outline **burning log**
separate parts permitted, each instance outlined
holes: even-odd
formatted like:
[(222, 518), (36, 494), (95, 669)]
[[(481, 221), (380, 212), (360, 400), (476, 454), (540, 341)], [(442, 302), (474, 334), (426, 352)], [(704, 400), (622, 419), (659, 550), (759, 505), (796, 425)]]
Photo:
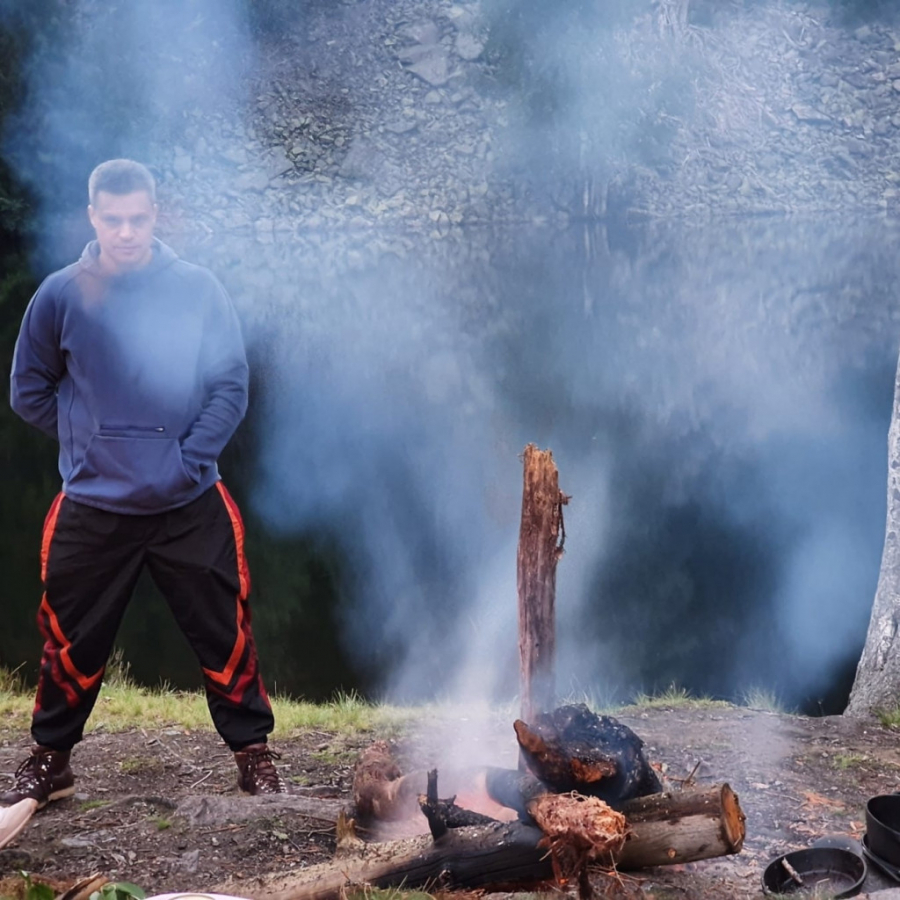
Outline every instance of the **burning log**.
[(643, 741), (629, 728), (610, 716), (597, 716), (583, 704), (560, 707), (552, 712), (539, 714), (531, 725), (517, 719), (514, 727), (524, 760), (533, 774), (557, 794), (572, 791), (602, 799), (615, 808), (632, 798), (660, 792), (662, 785), (643, 753)]
[[(545, 835), (538, 827), (512, 823), (451, 829), (435, 842), (428, 836), (404, 840), (383, 842), (367, 845), (364, 855), (356, 859), (346, 859), (311, 867), (300, 873), (268, 876), (249, 888), (245, 880), (240, 889), (246, 896), (268, 900), (339, 900), (348, 884), (364, 884), (379, 888), (425, 886), (439, 884), (446, 887), (475, 888), (493, 885), (523, 883), (532, 884), (553, 878), (553, 866), (546, 850), (537, 847)], [(225, 884), (216, 888), (216, 892), (231, 890), (235, 885)]]
[(454, 797), (447, 800), (439, 799), (437, 791), (437, 770), (432, 770), (427, 773), (427, 795), (418, 797), (419, 805), (428, 822), (430, 831), (434, 840), (438, 840), (451, 828), (457, 828), (470, 826), (491, 824), (494, 820), (482, 814), (465, 809), (456, 805)]
[(524, 479), (522, 509), (517, 561), (521, 715), (529, 721), (536, 712), (554, 705), (555, 624), (555, 584), (557, 564), (563, 553), (565, 535), (562, 508), (570, 498), (559, 490), (558, 473), (550, 451), (541, 451), (531, 444), (524, 450)]

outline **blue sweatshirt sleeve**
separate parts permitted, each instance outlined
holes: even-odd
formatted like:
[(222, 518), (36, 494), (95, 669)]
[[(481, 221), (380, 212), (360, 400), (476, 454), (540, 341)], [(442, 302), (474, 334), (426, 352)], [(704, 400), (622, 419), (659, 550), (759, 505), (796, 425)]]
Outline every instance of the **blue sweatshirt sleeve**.
[(25, 421), (39, 428), (48, 435), (58, 440), (57, 387), (65, 372), (65, 357), (61, 348), (57, 320), (57, 294), (45, 281), (32, 298), (25, 312), (13, 356), (10, 396), (11, 408)]
[(224, 289), (216, 282), (211, 314), (207, 319), (201, 356), (205, 397), (200, 414), (181, 443), (182, 458), (189, 474), (198, 482), (201, 478), (203, 469), (214, 464), (246, 413), (248, 402), (249, 371), (238, 317), (231, 301)]

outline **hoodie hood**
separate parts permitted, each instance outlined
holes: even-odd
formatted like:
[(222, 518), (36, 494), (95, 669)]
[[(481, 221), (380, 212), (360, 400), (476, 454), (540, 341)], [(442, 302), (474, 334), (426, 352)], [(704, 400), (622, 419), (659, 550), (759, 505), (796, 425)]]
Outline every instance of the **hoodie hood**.
[(118, 283), (125, 284), (135, 282), (152, 276), (167, 268), (178, 260), (178, 256), (172, 248), (155, 237), (151, 245), (152, 253), (150, 261), (142, 267), (115, 275), (111, 275), (102, 269), (99, 261), (100, 253), (100, 246), (97, 240), (90, 241), (85, 247), (78, 264), (86, 271), (98, 277), (111, 279)]

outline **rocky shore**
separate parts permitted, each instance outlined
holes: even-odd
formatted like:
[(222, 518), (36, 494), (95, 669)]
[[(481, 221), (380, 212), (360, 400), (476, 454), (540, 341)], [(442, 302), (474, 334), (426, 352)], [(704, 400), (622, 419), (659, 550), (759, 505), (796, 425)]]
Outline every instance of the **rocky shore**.
[[(263, 235), (332, 227), (424, 229), (438, 237), (462, 225), (613, 217), (688, 218), (858, 210), (894, 212), (900, 193), (900, 32), (879, 21), (851, 21), (825, 2), (729, 3), (706, 7), (658, 0), (624, 27), (605, 30), (592, 59), (590, 35), (582, 46), (534, 34), (528, 62), (567, 67), (559, 126), (580, 128), (577, 160), (566, 145), (546, 166), (522, 166), (520, 149), (551, 137), (523, 108), (522, 91), (510, 82), (491, 36), (492, 19), (479, 3), (444, 0), (370, 1), (317, 5), (289, 30), (267, 35), (252, 59), (234, 61), (248, 72), (241, 97), (217, 97), (215, 109), (197, 105), (175, 143), (159, 140), (152, 153), (169, 201), (180, 207), (175, 223), (210, 232), (239, 229)], [(200, 79), (211, 58), (200, 55), (190, 63)], [(672, 5), (688, 15), (671, 15)], [(602, 72), (605, 84), (591, 83)]]

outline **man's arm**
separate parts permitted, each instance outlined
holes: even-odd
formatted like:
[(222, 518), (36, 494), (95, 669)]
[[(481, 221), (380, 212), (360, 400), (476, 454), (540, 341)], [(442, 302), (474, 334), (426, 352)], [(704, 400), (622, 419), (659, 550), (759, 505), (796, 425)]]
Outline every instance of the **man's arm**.
[(230, 299), (221, 286), (216, 285), (219, 293), (213, 314), (206, 325), (202, 357), (205, 400), (200, 414), (181, 443), (182, 457), (188, 473), (198, 482), (201, 478), (203, 469), (214, 464), (246, 413), (248, 401), (249, 372), (238, 319)]
[(59, 344), (59, 337), (56, 322), (56, 307), (55, 298), (44, 282), (31, 300), (25, 312), (14, 352), (11, 377), (10, 400), (12, 409), (27, 422), (39, 428), (48, 435), (58, 440), (57, 387), (65, 371), (65, 359)]

